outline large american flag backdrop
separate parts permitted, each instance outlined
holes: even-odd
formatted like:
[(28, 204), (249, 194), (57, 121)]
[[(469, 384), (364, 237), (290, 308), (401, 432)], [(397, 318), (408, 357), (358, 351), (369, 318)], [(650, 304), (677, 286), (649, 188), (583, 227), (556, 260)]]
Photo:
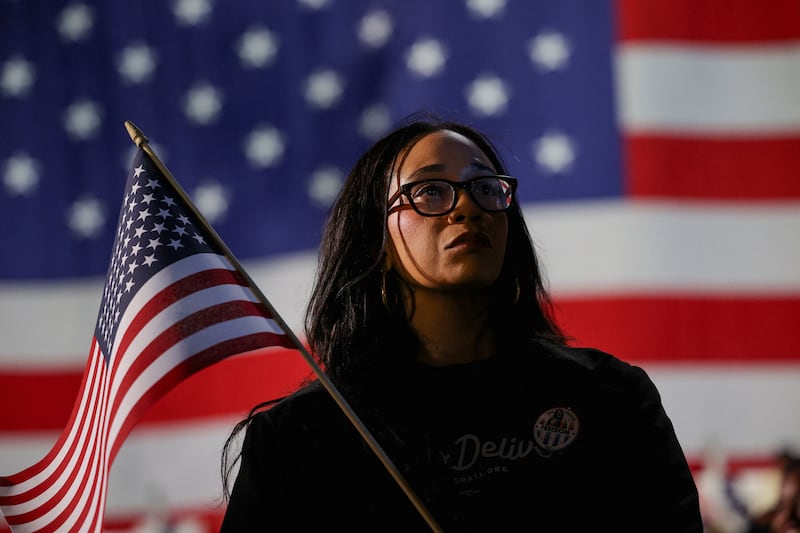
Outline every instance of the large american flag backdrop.
[[(268, 2), (191, 0), (125, 2), (0, 0), (0, 249), (0, 474), (11, 474), (44, 458), (68, 421), (90, 347), (125, 181), (135, 150), (122, 125), (128, 119), (142, 127), (163, 160), (286, 321), (298, 334), (313, 274), (321, 224), (348, 168), (367, 146), (405, 115), (424, 108), (472, 123), (493, 137), (520, 183), (520, 197), (556, 300), (562, 325), (581, 344), (597, 346), (645, 368), (657, 384), (700, 485), (705, 520), (732, 530), (741, 527), (740, 505), (764, 505), (772, 486), (753, 476), (779, 452), (800, 447), (800, 349), (793, 339), (800, 309), (800, 5), (794, 0), (621, 0), (617, 1), (517, 0), (277, 0)], [(297, 353), (288, 351), (231, 357), (185, 380), (147, 412), (120, 449), (108, 481), (106, 529), (181, 526), (214, 531), (223, 510), (218, 470), (221, 447), (230, 429), (253, 404), (291, 390), (310, 371)]]

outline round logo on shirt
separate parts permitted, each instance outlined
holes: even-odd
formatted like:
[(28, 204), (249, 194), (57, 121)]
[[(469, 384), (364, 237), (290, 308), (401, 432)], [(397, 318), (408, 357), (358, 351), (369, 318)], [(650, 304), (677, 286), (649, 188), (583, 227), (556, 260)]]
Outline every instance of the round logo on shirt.
[(555, 407), (543, 412), (537, 419), (534, 426), (534, 438), (536, 443), (541, 450), (548, 452), (554, 452), (562, 450), (573, 443), (579, 431), (579, 420), (575, 413), (570, 409), (566, 407)]

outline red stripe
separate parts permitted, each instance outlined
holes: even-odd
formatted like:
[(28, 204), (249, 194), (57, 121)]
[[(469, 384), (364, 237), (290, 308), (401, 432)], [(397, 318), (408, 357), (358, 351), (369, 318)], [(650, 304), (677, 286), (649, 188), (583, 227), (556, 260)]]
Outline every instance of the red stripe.
[[(67, 423), (81, 383), (81, 372), (77, 370), (48, 373), (37, 370), (28, 373), (18, 370), (0, 372), (0, 405), (12, 405), (11, 398), (16, 405), (15, 409), (0, 409), (0, 428), (5, 432), (63, 429)], [(0, 487), (4, 484), (4, 478), (0, 477)], [(30, 475), (36, 475), (33, 470)], [(46, 395), (40, 391), (47, 391)]]
[(614, 296), (576, 299), (560, 298), (556, 304), (557, 318), (568, 333), (576, 339), (575, 344), (600, 348), (628, 361), (699, 362), (731, 362), (756, 361), (760, 363), (800, 361), (800, 350), (786, 333), (795, 330), (800, 312), (800, 296), (742, 296), (720, 297), (688, 295), (642, 295), (622, 297)]
[(667, 196), (706, 199), (747, 200), (800, 198), (800, 181), (797, 170), (800, 166), (800, 136), (758, 139), (706, 138), (682, 138), (652, 135), (627, 135), (625, 147), (629, 193), (639, 196)]
[[(184, 508), (171, 506), (158, 518), (161, 518), (176, 530), (180, 529), (177, 525), (183, 520), (191, 520), (194, 530), (208, 532), (216, 532), (220, 530), (225, 510), (224, 506), (192, 507)], [(142, 513), (118, 514), (106, 517), (103, 526), (103, 531), (107, 533), (128, 533), (134, 530), (137, 526), (141, 527), (142, 519)], [(0, 532), (4, 531), (0, 524)]]
[(143, 418), (141, 424), (156, 425), (168, 424), (177, 420), (187, 421), (226, 416), (243, 416), (255, 405), (261, 402), (283, 396), (296, 389), (300, 383), (312, 375), (309, 367), (298, 351), (281, 348), (262, 348), (256, 352), (225, 359), (214, 365), (197, 373), (166, 394), (163, 399), (154, 404)]
[[(201, 420), (216, 417), (238, 416), (260, 401), (284, 395), (310, 374), (310, 370), (300, 355), (294, 350), (279, 348), (264, 348), (257, 353), (227, 358), (189, 378), (150, 408), (139, 425), (160, 425), (180, 421)], [(81, 373), (78, 369), (54, 374), (10, 372), (0, 373), (0, 397), (5, 397), (5, 391), (13, 391), (7, 396), (15, 399), (16, 409), (0, 409), (0, 432), (58, 431), (65, 427), (70, 415), (70, 406), (74, 402), (81, 380)], [(48, 401), (45, 406), (27, 399), (38, 398), (37, 390), (48, 390)], [(44, 375), (48, 388), (39, 387)]]
[(671, 40), (705, 42), (725, 42), (742, 43), (760, 41), (796, 39), (800, 36), (800, 3), (795, 0), (769, 0), (765, 2), (750, 0), (618, 0), (616, 6), (619, 38), (626, 41), (635, 40)]
[[(781, 469), (780, 458), (775, 454), (756, 455), (734, 454), (725, 458), (724, 469), (729, 476), (734, 477), (739, 474), (751, 470), (777, 470)], [(687, 460), (692, 471), (698, 474), (707, 467), (708, 459), (702, 456), (688, 456)]]

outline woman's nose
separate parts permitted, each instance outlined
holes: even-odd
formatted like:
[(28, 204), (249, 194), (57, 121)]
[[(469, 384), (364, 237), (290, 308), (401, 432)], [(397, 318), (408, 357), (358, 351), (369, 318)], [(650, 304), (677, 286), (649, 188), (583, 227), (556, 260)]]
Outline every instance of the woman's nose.
[(449, 215), (450, 220), (458, 222), (462, 221), (466, 219), (473, 220), (480, 218), (483, 212), (482, 208), (475, 202), (467, 191), (463, 189), (455, 191), (456, 197), (456, 205)]

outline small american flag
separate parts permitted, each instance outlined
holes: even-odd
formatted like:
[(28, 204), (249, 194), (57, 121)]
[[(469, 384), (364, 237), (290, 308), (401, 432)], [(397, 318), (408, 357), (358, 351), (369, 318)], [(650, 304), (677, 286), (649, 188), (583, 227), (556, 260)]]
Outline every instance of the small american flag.
[(0, 478), (0, 507), (13, 531), (101, 531), (109, 470), (122, 443), (143, 412), (179, 382), (195, 372), (226, 357), (270, 346), (293, 347), (292, 342), (243, 273), (227, 257), (225, 246), (186, 200), (186, 196), (163, 174), (144, 149), (139, 148), (127, 183), (96, 327), (82, 384), (68, 424), (50, 453), (38, 463), (14, 475)]

